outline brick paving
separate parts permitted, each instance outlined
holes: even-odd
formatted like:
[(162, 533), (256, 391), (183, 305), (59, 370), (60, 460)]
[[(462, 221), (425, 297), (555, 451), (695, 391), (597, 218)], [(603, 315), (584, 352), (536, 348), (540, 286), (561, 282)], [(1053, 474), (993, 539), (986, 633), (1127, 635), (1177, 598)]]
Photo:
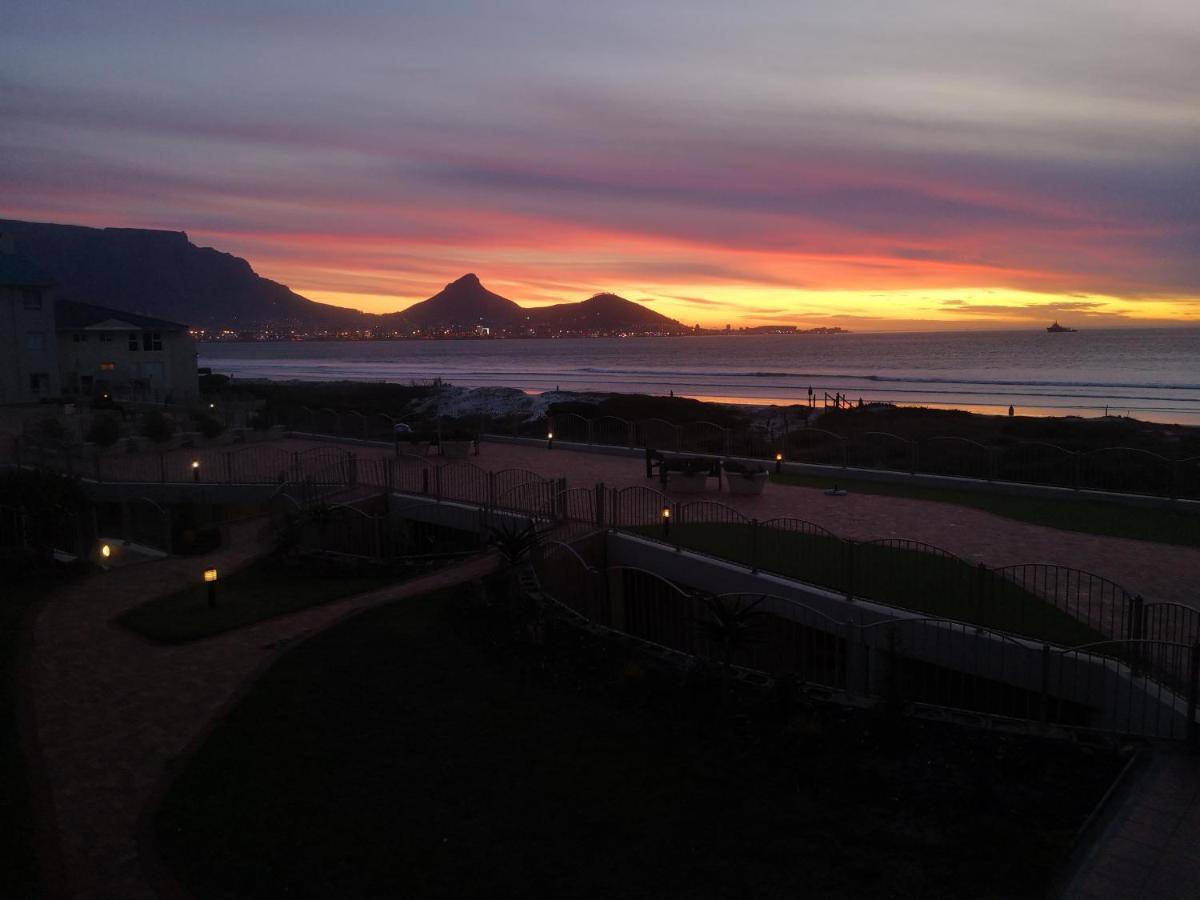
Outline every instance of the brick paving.
[[(790, 515), (817, 524), (842, 537), (861, 540), (903, 538), (932, 544), (967, 560), (997, 566), (1038, 563), (1066, 566), (1102, 576), (1151, 601), (1166, 601), (1200, 608), (1200, 549), (1067, 531), (1010, 519), (963, 506), (909, 498), (862, 494), (831, 498), (819, 489), (769, 483), (761, 497), (737, 496), (717, 489), (712, 479), (706, 493), (672, 495), (679, 502), (696, 499), (719, 501), (760, 520)], [(644, 461), (640, 458), (514, 444), (484, 443), (479, 454), (468, 461), (491, 470), (522, 467), (552, 478), (567, 478), (568, 487), (590, 487), (601, 481), (610, 487), (658, 486), (657, 480), (646, 480)], [(367, 460), (391, 455), (385, 449), (339, 444)], [(302, 451), (320, 442), (286, 440), (279, 446)], [(430, 456), (429, 463), (435, 465), (442, 461)]]
[(36, 735), (36, 764), (42, 769), (57, 830), (58, 876), (70, 898), (150, 898), (158, 895), (145, 878), (137, 839), (139, 822), (161, 779), (172, 771), (176, 759), (236, 695), (240, 687), (293, 642), (361, 609), (483, 576), (495, 565), (492, 557), (479, 557), (410, 581), (271, 620), (208, 639), (180, 646), (155, 646), (113, 623), (113, 618), (132, 606), (195, 581), (206, 566), (231, 572), (260, 553), (264, 546), (261, 520), (234, 525), (221, 550), (204, 557), (168, 559), (119, 569), (67, 586), (48, 597), (33, 626), (29, 670), (25, 674)]

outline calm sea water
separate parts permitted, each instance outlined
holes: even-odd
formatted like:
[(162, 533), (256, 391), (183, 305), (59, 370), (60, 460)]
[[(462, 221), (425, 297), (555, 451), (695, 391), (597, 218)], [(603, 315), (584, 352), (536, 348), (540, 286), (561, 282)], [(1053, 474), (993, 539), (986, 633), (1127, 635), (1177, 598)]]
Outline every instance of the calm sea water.
[(810, 387), (819, 396), (841, 392), (856, 400), (1004, 412), (1010, 404), (1026, 415), (1130, 415), (1147, 420), (1200, 424), (1200, 328), (1177, 329), (1101, 330), (1054, 335), (1041, 331), (823, 335), (701, 336), (670, 338), (359, 342), (223, 343), (199, 345), (200, 364), (237, 377), (283, 380), (347, 380), (406, 382), (440, 377), (461, 387), (508, 386), (531, 392), (559, 389), (669, 394), (740, 403), (803, 403)]

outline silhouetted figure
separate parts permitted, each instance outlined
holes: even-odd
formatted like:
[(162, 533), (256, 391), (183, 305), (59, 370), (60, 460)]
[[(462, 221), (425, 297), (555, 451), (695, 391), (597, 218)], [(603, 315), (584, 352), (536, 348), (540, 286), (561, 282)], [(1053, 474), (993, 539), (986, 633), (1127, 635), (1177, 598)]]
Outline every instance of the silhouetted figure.
[(1015, 412), (1014, 407), (1011, 403), (1008, 409), (1008, 416), (1011, 417), (1015, 416)]

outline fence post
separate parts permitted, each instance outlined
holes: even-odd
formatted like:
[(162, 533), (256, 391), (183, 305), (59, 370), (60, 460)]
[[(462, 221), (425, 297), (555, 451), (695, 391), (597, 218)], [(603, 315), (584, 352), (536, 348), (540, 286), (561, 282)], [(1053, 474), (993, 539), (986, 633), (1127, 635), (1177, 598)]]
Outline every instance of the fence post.
[(1196, 746), (1198, 735), (1196, 716), (1198, 696), (1200, 692), (1200, 641), (1192, 645), (1190, 654), (1188, 708), (1187, 737), (1189, 745)]
[(594, 491), (595, 499), (595, 525), (603, 527), (605, 523), (605, 486), (603, 482), (600, 482), (595, 485)]
[(436, 499), (440, 502), (442, 498), (442, 470), (440, 466), (434, 468), (434, 477), (435, 483)]
[(1139, 594), (1132, 597), (1127, 625), (1127, 632), (1130, 640), (1141, 640), (1144, 636), (1144, 598)]
[(494, 509), (496, 504), (496, 496), (495, 473), (494, 471), (489, 470), (487, 474), (487, 493), (486, 504), (488, 509)]
[(166, 483), (166, 475), (165, 452), (159, 450), (160, 474), (160, 483)]
[(429, 495), (429, 469), (423, 466), (422, 470), (421, 491), (422, 495)]
[(750, 562), (751, 572), (757, 574), (758, 570), (758, 546), (759, 522), (757, 518), (751, 518), (751, 525), (750, 554)]
[(1050, 650), (1049, 643), (1042, 643), (1041, 660), (1040, 702), (1039, 719), (1042, 724), (1046, 724), (1048, 720), (1049, 708), (1049, 684)]
[(910, 474), (914, 475), (917, 473), (919, 465), (919, 444), (916, 440), (910, 442)]
[(293, 458), (292, 462), (293, 474), (293, 480), (298, 484), (301, 480), (301, 471), (299, 451), (293, 451)]
[(1081, 479), (1081, 451), (1074, 451), (1072, 458), (1072, 488), (1077, 491), (1080, 489)]
[(845, 567), (845, 581), (846, 599), (851, 602), (854, 598), (854, 582), (855, 554), (854, 549), (856, 541), (851, 540), (846, 540)]
[(988, 568), (984, 563), (979, 563), (976, 572), (975, 590), (976, 594), (976, 632), (980, 631), (985, 625), (986, 599)]
[(232, 467), (232, 451), (224, 451), (226, 477), (225, 480), (227, 484), (233, 484)]

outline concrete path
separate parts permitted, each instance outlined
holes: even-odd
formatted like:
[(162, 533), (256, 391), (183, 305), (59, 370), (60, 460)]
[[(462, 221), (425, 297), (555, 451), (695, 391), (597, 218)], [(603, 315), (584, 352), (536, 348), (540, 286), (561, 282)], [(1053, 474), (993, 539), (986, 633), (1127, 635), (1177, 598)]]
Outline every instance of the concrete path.
[(1141, 772), (1084, 860), (1063, 896), (1071, 900), (1194, 900), (1200, 896), (1200, 757), (1178, 748), (1157, 749), (1145, 770)]
[(264, 551), (261, 520), (234, 525), (222, 549), (206, 557), (169, 559), (120, 569), (73, 584), (49, 596), (34, 624), (25, 687), (30, 691), (36, 738), (35, 759), (48, 789), (59, 859), (48, 861), (58, 870), (50, 880), (64, 897), (133, 900), (158, 896), (144, 876), (137, 839), (140, 820), (160, 781), (172, 771), (175, 760), (237, 694), (240, 688), (294, 640), (322, 629), (360, 609), (481, 577), (495, 567), (493, 557), (479, 557), (407, 582), (250, 626), (221, 636), (179, 646), (156, 646), (111, 622), (122, 611), (196, 580), (204, 568), (216, 566), (228, 573)]

